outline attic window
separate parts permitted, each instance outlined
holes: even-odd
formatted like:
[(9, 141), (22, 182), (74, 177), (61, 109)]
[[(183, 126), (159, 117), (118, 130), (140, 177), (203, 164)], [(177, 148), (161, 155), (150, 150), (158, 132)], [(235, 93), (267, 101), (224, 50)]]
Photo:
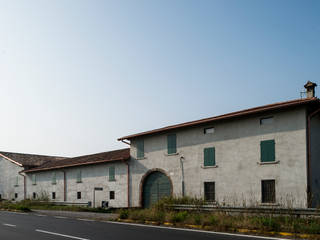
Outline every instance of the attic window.
[(213, 134), (215, 132), (215, 128), (213, 127), (209, 127), (211, 128), (204, 128), (204, 134)]
[(266, 125), (274, 123), (273, 122), (273, 116), (268, 117), (262, 118), (260, 120), (260, 125)]

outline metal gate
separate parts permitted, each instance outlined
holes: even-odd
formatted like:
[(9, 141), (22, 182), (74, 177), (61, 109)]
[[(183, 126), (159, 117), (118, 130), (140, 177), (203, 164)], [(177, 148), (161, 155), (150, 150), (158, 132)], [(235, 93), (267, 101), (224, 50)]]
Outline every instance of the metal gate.
[(153, 172), (145, 179), (143, 187), (143, 207), (147, 208), (158, 202), (161, 198), (168, 196), (170, 196), (172, 191), (170, 179), (164, 174), (160, 172), (156, 171), (157, 172)]

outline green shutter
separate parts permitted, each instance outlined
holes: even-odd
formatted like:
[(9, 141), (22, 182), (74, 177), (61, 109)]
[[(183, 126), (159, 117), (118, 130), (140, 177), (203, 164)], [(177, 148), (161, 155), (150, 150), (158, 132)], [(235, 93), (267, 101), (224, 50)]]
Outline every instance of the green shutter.
[(137, 158), (144, 158), (144, 141), (142, 140), (138, 140), (137, 143)]
[(34, 173), (32, 176), (32, 184), (35, 185), (36, 185), (36, 175)]
[(211, 147), (213, 148), (205, 148), (204, 151), (204, 166), (214, 166), (215, 164), (215, 148)]
[(172, 134), (167, 136), (167, 140), (168, 154), (172, 154), (177, 152), (176, 145), (176, 134)]
[(56, 172), (53, 172), (52, 177), (52, 184), (56, 184)]
[(261, 141), (260, 146), (261, 158), (261, 162), (271, 162), (275, 161), (275, 141), (273, 140), (267, 140), (265, 141)]
[(77, 183), (81, 183), (82, 181), (82, 174), (80, 169), (77, 173)]
[(109, 169), (109, 181), (115, 181), (115, 166), (110, 166)]

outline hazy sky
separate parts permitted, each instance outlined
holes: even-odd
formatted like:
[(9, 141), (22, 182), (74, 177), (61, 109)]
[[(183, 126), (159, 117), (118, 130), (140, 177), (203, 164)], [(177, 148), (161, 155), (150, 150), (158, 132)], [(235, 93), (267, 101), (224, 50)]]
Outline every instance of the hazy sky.
[(298, 98), (305, 82), (310, 79), (320, 84), (320, 0), (250, 0), (193, 0), (148, 0), (108, 1), (54, 0), (24, 1), (0, 0), (0, 107), (1, 111), (0, 126), (0, 150), (66, 156), (73, 156), (111, 150), (128, 146), (115, 139), (125, 135), (187, 121), (203, 118), (270, 103)]

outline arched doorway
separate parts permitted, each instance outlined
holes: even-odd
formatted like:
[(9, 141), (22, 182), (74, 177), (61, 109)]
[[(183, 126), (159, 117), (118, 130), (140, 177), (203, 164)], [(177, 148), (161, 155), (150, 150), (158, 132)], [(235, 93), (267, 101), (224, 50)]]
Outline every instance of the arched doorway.
[(145, 177), (143, 181), (142, 198), (142, 204), (144, 208), (146, 208), (150, 207), (164, 197), (169, 196), (171, 196), (172, 192), (172, 185), (171, 181), (167, 175), (159, 171), (153, 171)]

